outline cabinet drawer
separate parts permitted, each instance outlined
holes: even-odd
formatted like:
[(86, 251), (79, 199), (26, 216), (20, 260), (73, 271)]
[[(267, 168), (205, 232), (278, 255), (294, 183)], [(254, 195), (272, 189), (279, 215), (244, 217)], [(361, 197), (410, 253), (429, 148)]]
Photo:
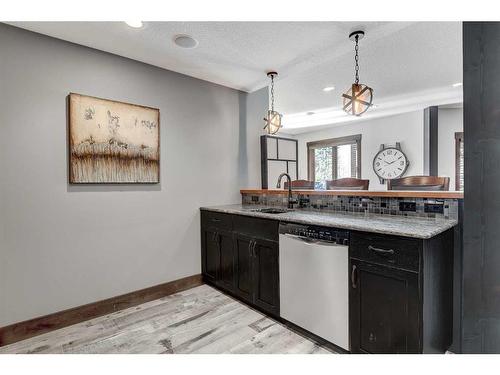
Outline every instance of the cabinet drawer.
[(420, 249), (422, 245), (422, 241), (413, 239), (409, 239), (391, 236), (379, 235), (353, 232), (351, 235), (350, 250), (350, 257), (378, 264), (387, 265), (398, 268), (419, 272), (420, 254)]
[(278, 241), (278, 237), (279, 229), (278, 231), (279, 222), (276, 220), (265, 219), (250, 217), (246, 216), (234, 215), (234, 231), (238, 233), (244, 234), (252, 237), (257, 238), (265, 239), (273, 241)]
[(221, 230), (232, 231), (233, 215), (216, 212), (206, 211), (201, 211), (201, 221), (203, 226), (209, 228), (219, 229)]

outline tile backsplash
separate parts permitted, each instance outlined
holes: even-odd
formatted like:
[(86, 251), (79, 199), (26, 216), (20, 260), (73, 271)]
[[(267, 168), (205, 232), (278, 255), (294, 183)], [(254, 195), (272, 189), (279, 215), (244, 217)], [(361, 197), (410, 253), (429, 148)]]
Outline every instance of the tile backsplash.
[[(458, 199), (408, 198), (384, 197), (335, 196), (333, 195), (311, 195), (294, 193), (293, 198), (299, 202), (295, 207), (306, 210), (339, 212), (367, 214), (368, 213), (374, 214), (406, 216), (428, 218), (449, 218), (458, 220)], [(287, 195), (263, 194), (242, 194), (242, 204), (249, 205), (261, 205), (286, 207), (287, 203)]]

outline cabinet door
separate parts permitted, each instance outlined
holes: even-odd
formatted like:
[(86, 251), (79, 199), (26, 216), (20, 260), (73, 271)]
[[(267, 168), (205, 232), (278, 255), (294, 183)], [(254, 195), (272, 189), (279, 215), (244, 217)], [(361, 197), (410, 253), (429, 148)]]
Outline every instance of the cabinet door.
[(235, 270), (235, 254), (232, 234), (227, 232), (220, 232), (219, 235), (220, 265), (217, 284), (222, 288), (230, 291), (234, 291), (235, 279), (234, 280)]
[(279, 268), (278, 253), (279, 255), (278, 245), (276, 242), (258, 239), (255, 239), (255, 244), (253, 253), (254, 257), (254, 304), (272, 314), (279, 316)]
[(418, 274), (413, 272), (405, 271), (351, 259), (350, 314), (351, 353), (416, 353), (421, 352), (420, 337), (420, 304), (418, 288)]
[(252, 263), (253, 263), (252, 250), (253, 241), (251, 237), (238, 234), (236, 234), (234, 243), (236, 260), (235, 269), (235, 293), (240, 297), (248, 302), (252, 302), (253, 290), (253, 286)]
[(207, 229), (202, 229), (202, 273), (205, 279), (208, 281), (215, 283), (218, 276), (218, 272), (220, 265), (219, 235), (215, 230)]

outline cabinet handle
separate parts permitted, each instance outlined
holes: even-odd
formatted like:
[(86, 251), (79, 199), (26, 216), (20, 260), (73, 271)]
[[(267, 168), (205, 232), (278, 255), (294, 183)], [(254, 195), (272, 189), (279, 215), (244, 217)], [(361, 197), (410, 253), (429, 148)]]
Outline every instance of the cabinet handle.
[(356, 265), (353, 265), (352, 267), (351, 278), (352, 288), (355, 289), (357, 288), (357, 269)]
[(211, 221), (214, 222), (220, 222), (221, 220), (217, 218), (212, 218)]
[(369, 244), (368, 249), (377, 253), (381, 255), (387, 256), (388, 255), (392, 255), (394, 254), (394, 250), (392, 249), (387, 249), (389, 250), (374, 247), (370, 245)]
[(253, 245), (252, 250), (253, 256), (256, 257), (256, 253), (255, 251), (256, 245), (256, 241), (253, 241)]
[(251, 257), (255, 257), (255, 250), (256, 242), (253, 240), (251, 240), (249, 245), (250, 255)]

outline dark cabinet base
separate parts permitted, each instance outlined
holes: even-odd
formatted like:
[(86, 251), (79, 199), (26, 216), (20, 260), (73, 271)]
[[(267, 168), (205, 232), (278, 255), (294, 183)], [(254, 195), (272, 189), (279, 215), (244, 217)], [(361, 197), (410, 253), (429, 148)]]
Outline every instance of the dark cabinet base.
[[(453, 249), (454, 235), (453, 229), (427, 240), (412, 239), (394, 236), (353, 231), (350, 235), (350, 266), (349, 315), (350, 347), (351, 353), (444, 353), (451, 345), (453, 321)], [(203, 281), (263, 312), (322, 345), (327, 345), (338, 353), (345, 351), (280, 317), (278, 221), (202, 211), (201, 220), (201, 249)]]
[(419, 353), (420, 347), (418, 329), (420, 317), (419, 302), (418, 274), (414, 272), (404, 271), (355, 260), (351, 260), (351, 265), (357, 274), (355, 288), (351, 287), (350, 302), (351, 351), (358, 353), (372, 353), (376, 354), (397, 353)]
[(363, 233), (353, 233), (351, 238), (350, 257), (351, 277), (350, 296), (350, 324), (351, 352), (356, 353), (443, 353), (451, 346), (453, 317), (453, 229), (428, 240), (421, 240)]
[(254, 282), (254, 294), (253, 303), (257, 306), (274, 315), (279, 317), (279, 259), (278, 261), (279, 248), (276, 242), (257, 239), (254, 246), (253, 278)]
[(279, 297), (278, 226), (276, 221), (216, 213), (202, 211), (201, 220), (202, 248), (202, 273), (204, 281), (258, 308), (275, 317), (279, 316)]

